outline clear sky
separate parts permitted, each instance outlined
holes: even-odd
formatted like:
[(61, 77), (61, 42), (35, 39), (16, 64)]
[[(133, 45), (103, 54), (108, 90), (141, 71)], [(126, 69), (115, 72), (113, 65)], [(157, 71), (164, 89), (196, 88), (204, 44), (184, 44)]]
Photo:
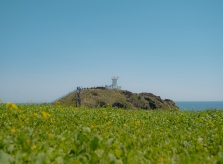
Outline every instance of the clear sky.
[(189, 0), (185, 1), (173, 0), (97, 0), (68, 0), (64, 1), (53, 0), (49, 1), (43, 0), (34, 1), (20, 0), (0, 0), (0, 97), (4, 103), (8, 101), (20, 103), (30, 101), (39, 102), (50, 102), (67, 93), (74, 90), (77, 86), (90, 87), (105, 85), (110, 85), (112, 75), (120, 76), (118, 83), (123, 89), (138, 93), (143, 92), (149, 92), (159, 96), (177, 101), (223, 101), (223, 0)]

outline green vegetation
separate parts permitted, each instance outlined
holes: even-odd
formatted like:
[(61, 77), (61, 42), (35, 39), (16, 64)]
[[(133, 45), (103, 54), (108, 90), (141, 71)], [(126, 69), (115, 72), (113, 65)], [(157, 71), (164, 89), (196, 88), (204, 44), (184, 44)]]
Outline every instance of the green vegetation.
[[(82, 106), (89, 107), (89, 108), (114, 107), (129, 109), (139, 109), (152, 110), (156, 109), (165, 110), (179, 110), (179, 109), (175, 103), (171, 100), (165, 99), (167, 100), (163, 100), (158, 96), (154, 95), (150, 93), (141, 93), (139, 94), (124, 90), (113, 90), (93, 89), (84, 89), (86, 90), (82, 90), (80, 95), (82, 103)], [(76, 103), (76, 92), (74, 92), (58, 100), (58, 102), (64, 106), (74, 106)]]
[(154, 163), (203, 163), (223, 163), (223, 110), (210, 110), (194, 112), (192, 111), (157, 111), (135, 110), (127, 110), (112, 108), (100, 108), (94, 109), (85, 107), (79, 108), (67, 107), (63, 107), (58, 104), (54, 106), (48, 105), (17, 105), (8, 103), (0, 105), (0, 163), (77, 163)]

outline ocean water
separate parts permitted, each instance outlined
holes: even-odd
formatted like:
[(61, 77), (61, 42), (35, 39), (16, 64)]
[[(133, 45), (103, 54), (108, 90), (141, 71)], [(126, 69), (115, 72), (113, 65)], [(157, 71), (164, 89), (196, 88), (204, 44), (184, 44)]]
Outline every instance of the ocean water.
[(176, 105), (181, 109), (179, 110), (199, 110), (214, 109), (212, 108), (217, 109), (223, 109), (223, 101), (175, 101)]

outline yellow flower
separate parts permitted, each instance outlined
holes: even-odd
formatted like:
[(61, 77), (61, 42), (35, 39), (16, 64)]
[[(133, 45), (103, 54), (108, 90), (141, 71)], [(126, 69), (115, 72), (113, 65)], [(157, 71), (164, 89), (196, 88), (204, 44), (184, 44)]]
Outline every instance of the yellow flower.
[(6, 108), (9, 108), (10, 107), (12, 103), (11, 102), (7, 102), (6, 104)]
[(32, 149), (36, 149), (36, 145), (34, 145), (33, 144)]
[(91, 126), (92, 130), (94, 127), (92, 124)]
[(136, 125), (140, 125), (140, 120), (136, 122), (138, 124)]
[(16, 104), (11, 104), (11, 106), (12, 108), (17, 110), (18, 108)]
[(46, 112), (42, 112), (43, 117), (45, 118), (49, 118), (51, 115), (50, 114)]
[(105, 124), (110, 125), (112, 123), (109, 121)]
[(158, 160), (158, 162), (163, 162), (164, 160), (164, 158), (160, 157)]
[(50, 132), (48, 135), (48, 138), (51, 138), (52, 136), (52, 134)]
[(16, 132), (16, 129), (12, 128), (14, 129), (11, 129), (11, 132), (14, 133)]
[(32, 114), (36, 117), (39, 115), (36, 113)]
[(17, 111), (18, 109), (18, 108), (16, 104), (12, 104), (11, 102), (7, 102), (6, 104), (6, 108), (10, 108), (10, 110), (16, 109)]
[(124, 126), (127, 126), (125, 123)]

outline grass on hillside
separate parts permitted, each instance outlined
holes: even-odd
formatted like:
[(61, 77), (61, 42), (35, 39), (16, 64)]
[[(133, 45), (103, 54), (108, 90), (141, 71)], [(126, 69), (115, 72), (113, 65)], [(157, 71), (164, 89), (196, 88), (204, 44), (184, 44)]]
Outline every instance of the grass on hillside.
[(128, 110), (109, 108), (101, 108), (97, 109), (87, 108), (79, 108), (45, 105), (17, 105), (9, 103), (0, 105), (0, 163), (88, 163), (165, 163), (223, 163), (223, 110), (189, 111), (156, 111), (134, 110)]
[[(82, 90), (80, 95), (81, 95), (82, 106), (91, 107), (103, 107), (101, 106), (107, 107), (111, 106), (114, 102), (119, 102), (123, 104), (128, 108), (134, 108), (132, 104), (126, 101), (126, 97), (123, 95), (121, 90), (110, 90), (92, 89), (85, 89), (87, 90)], [(59, 100), (57, 101), (64, 106), (75, 106), (76, 102), (76, 92), (74, 92), (66, 96)]]
[[(166, 101), (168, 100), (163, 100), (158, 96), (156, 96), (150, 93), (143, 93), (139, 94), (130, 92), (125, 90), (113, 90), (93, 89), (83, 89), (80, 94), (81, 102), (81, 106), (83, 106), (91, 108), (112, 107), (116, 107), (128, 109), (133, 109), (158, 110), (156, 109), (163, 110), (179, 110), (179, 109), (172, 100)], [(76, 106), (76, 101), (77, 97), (76, 92), (73, 92), (61, 98), (54, 102), (55, 105), (57, 101), (58, 102), (64, 106)]]

